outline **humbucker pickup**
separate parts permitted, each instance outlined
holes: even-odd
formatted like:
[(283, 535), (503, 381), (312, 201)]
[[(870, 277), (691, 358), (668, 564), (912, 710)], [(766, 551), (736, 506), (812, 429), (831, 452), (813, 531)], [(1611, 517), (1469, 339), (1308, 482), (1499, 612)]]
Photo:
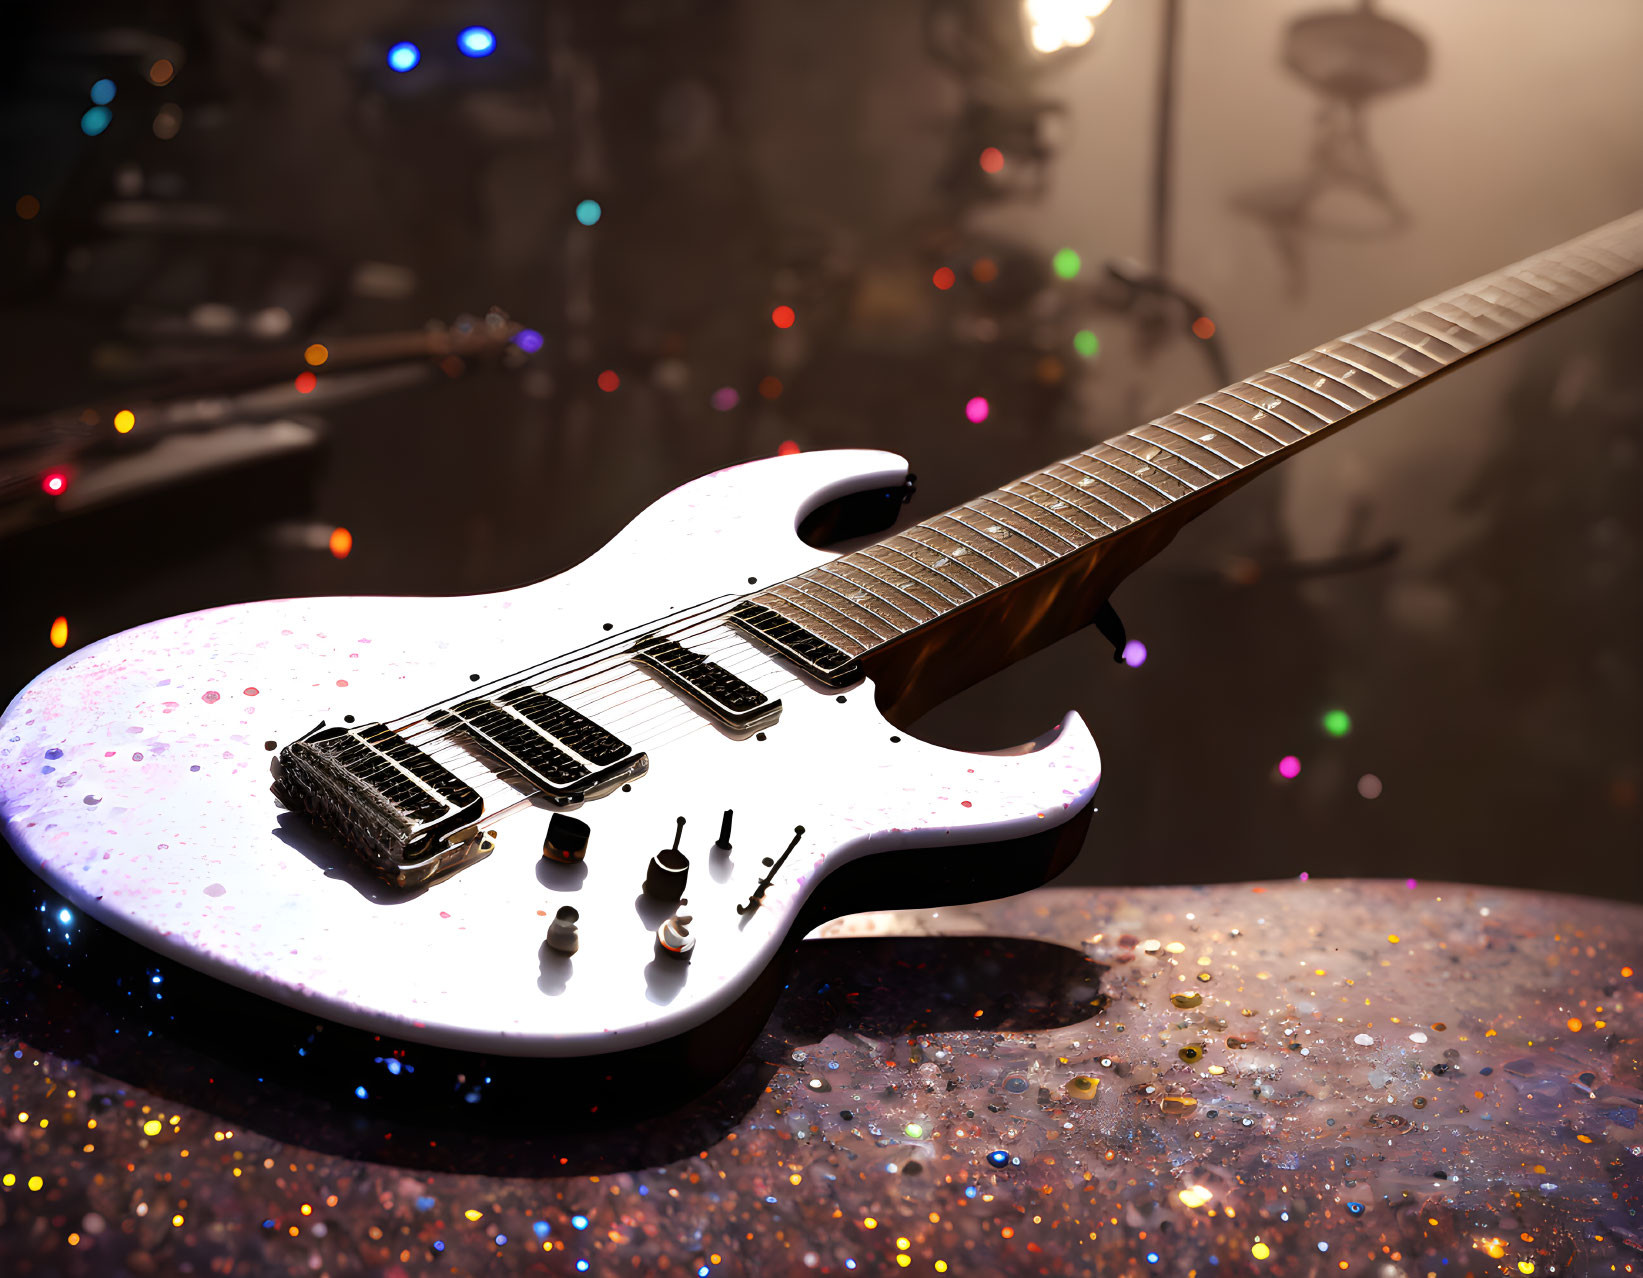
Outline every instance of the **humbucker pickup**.
[(648, 759), (572, 707), (547, 694), (526, 686), (505, 691), (494, 698), (474, 697), (429, 714), (430, 722), (463, 731), (478, 749), (528, 780), (549, 801), (563, 805), (594, 798), (642, 774), (648, 769)]
[(403, 886), (447, 869), (440, 854), (451, 850), (441, 839), (477, 821), (484, 805), (477, 791), (425, 752), (378, 722), (348, 729), (320, 727), (281, 751), (275, 793), (289, 808), (306, 812), (317, 824), (363, 856), (380, 876)]
[(640, 639), (634, 646), (634, 659), (656, 672), (668, 683), (701, 706), (715, 719), (736, 731), (750, 731), (773, 724), (780, 716), (781, 702), (770, 698), (718, 664), (666, 637), (651, 635)]
[(751, 602), (744, 602), (731, 612), (726, 620), (789, 660), (813, 678), (829, 687), (843, 687), (858, 681), (863, 677), (859, 665), (847, 654), (768, 607)]

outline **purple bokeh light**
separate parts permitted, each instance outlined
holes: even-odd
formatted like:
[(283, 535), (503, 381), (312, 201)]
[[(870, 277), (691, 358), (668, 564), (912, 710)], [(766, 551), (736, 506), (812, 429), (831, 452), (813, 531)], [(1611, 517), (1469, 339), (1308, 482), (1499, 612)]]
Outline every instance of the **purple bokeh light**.
[(713, 392), (710, 401), (713, 408), (718, 411), (727, 412), (735, 408), (739, 403), (740, 399), (739, 392), (733, 387), (725, 386), (719, 388)]
[(522, 330), (514, 337), (514, 344), (521, 350), (528, 354), (532, 354), (540, 350), (545, 342), (541, 333), (536, 330), (527, 328)]
[(1125, 664), (1131, 668), (1139, 668), (1147, 661), (1148, 651), (1144, 643), (1138, 640), (1132, 640), (1127, 641), (1122, 651), (1122, 658)]

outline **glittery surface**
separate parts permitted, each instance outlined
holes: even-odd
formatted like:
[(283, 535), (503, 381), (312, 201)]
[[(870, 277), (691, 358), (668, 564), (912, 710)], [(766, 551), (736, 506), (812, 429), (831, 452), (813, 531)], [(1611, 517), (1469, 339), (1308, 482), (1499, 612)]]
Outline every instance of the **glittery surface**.
[(266, 1081), (194, 1042), (163, 994), (192, 988), (175, 968), (132, 970), (106, 987), (84, 972), (100, 937), (41, 898), (5, 948), (0, 1259), (7, 1274), (662, 1272), (1525, 1274), (1636, 1272), (1643, 1184), (1638, 1045), (1643, 909), (1597, 901), (1454, 885), (1320, 881), (1196, 889), (1052, 890), (956, 911), (855, 916), (805, 944), (788, 991), (748, 1060), (706, 1097), (671, 1097), (665, 1076), (631, 1084), (662, 1115), (569, 1131), (559, 1120), (578, 1106), (542, 1073), (526, 1079), (537, 1101), (487, 1112), (492, 1076), (437, 1079), (421, 1117), (384, 1117), (428, 1050), (369, 1038), (324, 1053), (327, 1029), (300, 1033), (243, 1005), (244, 1034), (269, 1054)]

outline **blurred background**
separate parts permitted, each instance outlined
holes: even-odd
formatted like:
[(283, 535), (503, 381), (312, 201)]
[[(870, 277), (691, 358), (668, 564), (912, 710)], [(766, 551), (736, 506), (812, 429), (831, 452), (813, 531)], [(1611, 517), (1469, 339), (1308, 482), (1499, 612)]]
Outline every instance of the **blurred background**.
[[(11, 6), (4, 82), (0, 427), (0, 694), (96, 638), (171, 613), (276, 595), (486, 592), (541, 578), (583, 559), (657, 495), (707, 470), (785, 450), (871, 445), (907, 455), (920, 479), (907, 516), (917, 520), (1325, 339), (1643, 206), (1643, 9), (1631, 0), (1385, 2), (1157, 0), (604, 0), (133, 0), (99, 3)], [(1086, 850), (1063, 881), (1093, 884), (1349, 875), (1476, 880), (1643, 900), (1643, 593), (1640, 589), (1643, 285), (1633, 282), (1398, 403), (1250, 485), (1196, 523), (1114, 599), (1146, 660), (1118, 667), (1093, 631), (1076, 636), (942, 706), (915, 729), (944, 744), (990, 750), (1034, 736), (1075, 705), (1101, 741), (1106, 773)]]

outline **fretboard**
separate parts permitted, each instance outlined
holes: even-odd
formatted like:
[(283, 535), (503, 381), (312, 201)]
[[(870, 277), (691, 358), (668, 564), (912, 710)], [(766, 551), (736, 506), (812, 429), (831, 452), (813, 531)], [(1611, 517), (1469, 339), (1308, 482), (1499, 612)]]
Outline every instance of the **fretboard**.
[(1182, 522), (1260, 471), (1417, 385), (1643, 269), (1642, 211), (1415, 305), (1194, 401), (1166, 415), (755, 595), (751, 601), (853, 663), (968, 608), (1046, 576), (1080, 582), (1086, 574), (1067, 571), (1079, 558), (1097, 559), (1131, 538), (1159, 548)]

